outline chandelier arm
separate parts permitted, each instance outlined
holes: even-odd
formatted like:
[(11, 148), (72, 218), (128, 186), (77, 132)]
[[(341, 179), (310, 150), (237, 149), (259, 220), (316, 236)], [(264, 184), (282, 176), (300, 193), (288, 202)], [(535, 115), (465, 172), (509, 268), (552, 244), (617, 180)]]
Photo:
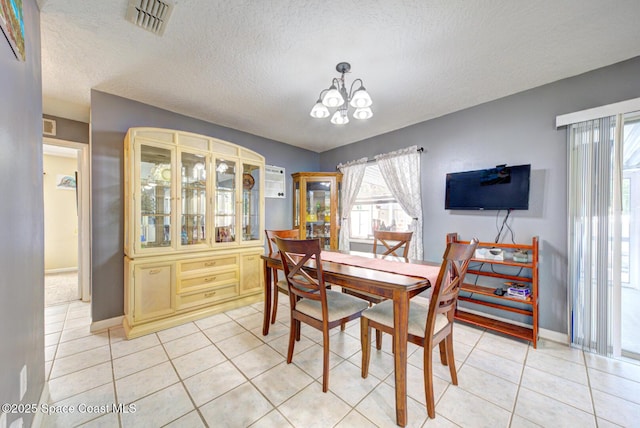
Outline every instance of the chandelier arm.
[(329, 88), (326, 88), (321, 91), (319, 95), (318, 102), (321, 102), (323, 97), (329, 90)]
[(358, 81), (360, 84), (360, 86), (355, 90), (364, 89), (364, 85), (362, 79), (358, 78), (353, 81), (350, 88), (348, 96), (349, 100), (350, 101), (354, 92), (354, 86)]

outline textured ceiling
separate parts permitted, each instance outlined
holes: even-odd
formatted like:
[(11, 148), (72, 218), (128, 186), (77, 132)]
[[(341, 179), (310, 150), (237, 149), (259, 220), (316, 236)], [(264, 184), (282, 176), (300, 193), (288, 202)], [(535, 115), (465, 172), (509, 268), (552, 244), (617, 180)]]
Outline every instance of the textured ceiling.
[[(92, 88), (235, 129), (320, 152), (380, 134), (640, 55), (640, 0), (605, 1), (601, 0), (366, 0), (360, 1), (294, 0), (177, 0), (163, 37), (159, 37), (125, 21), (127, 0), (40, 0), (44, 112), (87, 121)], [(308, 115), (319, 94), (337, 74), (335, 67), (341, 60), (351, 62), (352, 72), (346, 78), (348, 84), (361, 77), (373, 100), (374, 118), (337, 127), (325, 119), (313, 119)]]

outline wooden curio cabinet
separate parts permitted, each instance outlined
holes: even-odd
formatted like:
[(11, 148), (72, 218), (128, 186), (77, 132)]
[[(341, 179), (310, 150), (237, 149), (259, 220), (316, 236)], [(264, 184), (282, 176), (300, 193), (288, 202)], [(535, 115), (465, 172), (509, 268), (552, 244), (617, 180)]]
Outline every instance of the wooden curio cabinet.
[(293, 227), (299, 229), (301, 239), (314, 238), (320, 238), (324, 249), (338, 249), (339, 243), (340, 211), (340, 189), (342, 174), (338, 172), (299, 172), (293, 174)]

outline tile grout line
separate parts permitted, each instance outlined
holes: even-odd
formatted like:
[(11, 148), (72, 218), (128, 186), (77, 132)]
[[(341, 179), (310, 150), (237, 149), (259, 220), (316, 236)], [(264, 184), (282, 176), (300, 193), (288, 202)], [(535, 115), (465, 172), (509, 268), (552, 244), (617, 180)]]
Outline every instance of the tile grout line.
[[(111, 336), (111, 329), (107, 329), (107, 333), (109, 345), (109, 350), (111, 367), (112, 371), (112, 385), (115, 403), (113, 404), (117, 404), (119, 403), (117, 390), (116, 386), (116, 382), (115, 371), (113, 363), (114, 358), (113, 357), (112, 345)], [(123, 428), (123, 425), (121, 416), (119, 413), (115, 416), (117, 417), (119, 428)]]
[[(176, 367), (174, 363), (165, 346), (165, 342), (163, 342), (157, 333), (153, 333), (157, 336), (161, 346), (178, 379), (180, 384), (184, 390), (192, 404), (194, 409), (198, 415), (205, 427), (209, 427), (208, 423), (202, 414), (199, 407), (196, 404), (189, 390), (185, 384)], [(195, 322), (191, 321), (198, 330), (198, 332), (201, 332), (208, 341), (215, 347), (215, 344), (211, 340), (200, 328)], [(174, 422), (187, 415), (192, 411), (190, 411), (182, 415), (181, 415), (175, 419), (162, 426), (165, 426)], [(162, 389), (168, 388), (176, 384), (172, 384)], [(186, 336), (179, 337), (173, 340), (177, 340), (181, 338)], [(198, 349), (191, 351), (196, 352), (203, 347)], [(194, 374), (194, 376), (203, 372), (204, 371)], [(163, 389), (155, 392), (155, 394)], [(183, 355), (188, 355), (188, 353)]]
[[(530, 348), (528, 345), (521, 371), (519, 381), (517, 384), (516, 392), (512, 406), (510, 414), (508, 427), (509, 426), (510, 428), (513, 424), (513, 420), (516, 415), (516, 406), (517, 406), (523, 379), (526, 366), (527, 359), (529, 354)], [(524, 418), (522, 419), (529, 420), (519, 415), (518, 416)], [(530, 421), (528, 421), (534, 423), (536, 422)]]

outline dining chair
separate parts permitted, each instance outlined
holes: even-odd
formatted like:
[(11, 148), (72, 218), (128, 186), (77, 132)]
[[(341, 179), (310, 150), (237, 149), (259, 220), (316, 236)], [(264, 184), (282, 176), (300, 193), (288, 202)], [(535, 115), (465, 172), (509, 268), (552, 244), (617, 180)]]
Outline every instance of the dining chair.
[[(441, 363), (449, 367), (453, 386), (458, 384), (454, 358), (453, 339), (454, 315), (460, 286), (463, 281), (471, 258), (478, 244), (478, 240), (474, 238), (469, 244), (449, 243), (444, 253), (442, 263), (436, 283), (432, 285), (432, 293), (428, 305), (423, 305), (413, 301), (409, 301), (408, 341), (424, 348), (423, 368), (427, 412), (430, 418), (435, 418), (435, 409), (432, 378), (432, 350), (435, 346), (439, 345)], [(362, 377), (367, 378), (371, 351), (370, 338), (370, 331), (372, 327), (392, 335), (394, 334), (394, 324), (393, 301), (387, 300), (364, 311), (361, 317)]]
[[(377, 255), (378, 245), (378, 241), (386, 249), (380, 254), (384, 256), (390, 255), (407, 258), (409, 250), (409, 247), (413, 232), (398, 232), (374, 230), (374, 242), (372, 252)], [(378, 304), (386, 299), (379, 296), (347, 289), (342, 289), (346, 293), (366, 300), (373, 304)], [(376, 349), (382, 349), (382, 335), (380, 330), (376, 330)], [(402, 256), (397, 255), (396, 251), (402, 250)], [(344, 330), (344, 324), (341, 328)]]
[[(288, 288), (286, 279), (278, 280), (278, 268), (272, 268), (273, 292), (273, 302), (271, 316), (271, 324), (275, 324), (278, 306), (278, 300), (279, 292), (288, 295)], [(299, 239), (299, 229), (288, 229), (284, 230), (265, 230), (269, 254), (277, 250), (275, 242), (275, 237), (279, 237), (289, 239)]]
[[(398, 257), (408, 257), (409, 249), (410, 244), (413, 232), (403, 232), (385, 231), (375, 230), (374, 235), (373, 253), (377, 255), (378, 243), (382, 244), (385, 248), (382, 254), (385, 255), (392, 255)], [(402, 255), (397, 255), (396, 250), (402, 250)]]
[[(353, 296), (332, 290), (327, 288), (324, 279), (321, 257), (321, 239), (298, 240), (284, 239), (276, 236), (275, 240), (281, 257), (289, 292), (291, 320), (287, 363), (292, 363), (295, 342), (300, 339), (301, 322), (322, 331), (323, 337), (323, 392), (328, 391), (329, 375), (329, 330), (346, 322), (359, 317), (363, 310), (368, 307), (368, 302)], [(315, 273), (313, 277), (303, 268), (311, 259), (315, 257)]]

